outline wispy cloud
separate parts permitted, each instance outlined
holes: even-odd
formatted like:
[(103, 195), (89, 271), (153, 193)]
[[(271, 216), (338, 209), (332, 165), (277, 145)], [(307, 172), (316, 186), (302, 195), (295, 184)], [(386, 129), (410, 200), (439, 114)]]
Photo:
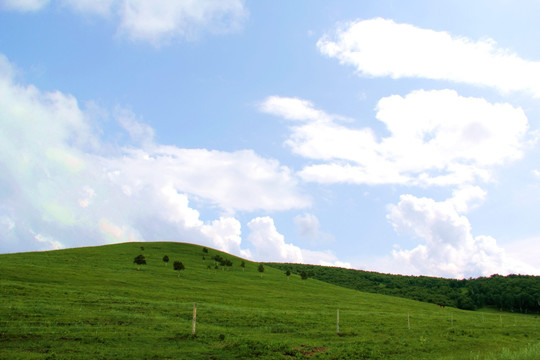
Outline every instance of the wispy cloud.
[(112, 21), (118, 22), (118, 34), (134, 41), (147, 42), (157, 46), (180, 40), (188, 40), (196, 38), (203, 33), (221, 33), (234, 31), (240, 28), (248, 14), (242, 0), (204, 0), (192, 1), (158, 0), (149, 1), (143, 0), (0, 0), (1, 8), (12, 11), (29, 12), (39, 11), (52, 4), (73, 10), (77, 13), (104, 17)]
[(0, 9), (11, 10), (9, 11), (27, 12), (31, 12), (38, 11), (48, 5), (49, 0), (0, 0)]
[(491, 39), (473, 40), (468, 38), (452, 35), (446, 32), (424, 29), (408, 24), (399, 24), (391, 20), (376, 18), (377, 19), (353, 21), (342, 26), (334, 32), (319, 39), (317, 46), (322, 53), (330, 57), (338, 59), (340, 63), (354, 66), (360, 75), (376, 77), (407, 78), (415, 77), (471, 84), (477, 86), (492, 87), (503, 93), (514, 91), (524, 91), (540, 98), (540, 62), (526, 60), (506, 49), (498, 47), (495, 41)]

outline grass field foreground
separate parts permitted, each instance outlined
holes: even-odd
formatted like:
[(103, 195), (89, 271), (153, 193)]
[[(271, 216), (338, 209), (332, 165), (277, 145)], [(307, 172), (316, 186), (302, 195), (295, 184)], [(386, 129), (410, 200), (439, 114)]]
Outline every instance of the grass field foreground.
[[(0, 359), (229, 359), (240, 358), (285, 359), (538, 359), (540, 352), (540, 321), (538, 316), (505, 313), (471, 312), (382, 295), (364, 293), (293, 275), (287, 277), (282, 271), (266, 266), (263, 274), (258, 271), (259, 264), (245, 261), (245, 269), (240, 266), (242, 259), (211, 249), (205, 254), (202, 247), (188, 244), (151, 242), (123, 244), (45, 252), (0, 255)], [(139, 254), (144, 254), (147, 263), (138, 272), (133, 260)], [(216, 266), (215, 255), (231, 260), (232, 266)], [(193, 304), (197, 302), (196, 335), (192, 336)], [(182, 261), (186, 270), (173, 271), (173, 261)], [(167, 264), (162, 259), (165, 254), (171, 259)], [(336, 333), (339, 308), (339, 334)]]

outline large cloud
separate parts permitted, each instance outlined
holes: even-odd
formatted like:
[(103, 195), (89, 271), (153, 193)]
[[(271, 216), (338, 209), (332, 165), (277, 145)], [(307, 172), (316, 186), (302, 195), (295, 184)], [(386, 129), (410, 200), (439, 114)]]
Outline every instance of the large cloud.
[[(225, 32), (237, 29), (246, 17), (247, 13), (242, 0), (202, 0), (192, 1), (158, 0), (57, 0), (52, 2), (80, 13), (102, 16), (119, 22), (118, 30), (120, 34), (136, 41), (143, 41), (158, 45), (180, 39), (190, 39), (196, 37), (200, 33), (209, 31), (214, 33)], [(25, 12), (41, 10), (52, 1), (46, 0), (0, 0), (0, 4), (5, 9)]]
[[(241, 224), (232, 216), (236, 211), (281, 210), (303, 208), (311, 202), (299, 191), (294, 174), (276, 160), (263, 158), (250, 150), (225, 152), (202, 149), (185, 149), (153, 143), (153, 129), (137, 121), (135, 115), (119, 110), (114, 111), (116, 118), (131, 135), (133, 141), (130, 146), (120, 147), (103, 142), (89, 112), (81, 108), (74, 97), (60, 92), (43, 92), (35, 87), (18, 84), (14, 79), (14, 68), (5, 57), (0, 56), (0, 168), (0, 251), (32, 250), (137, 240), (167, 240), (196, 242), (212, 246), (241, 255), (250, 255), (241, 246)], [(199, 211), (192, 206), (194, 201), (202, 205), (210, 205), (223, 214), (218, 220), (203, 221)]]
[(505, 49), (498, 48), (494, 40), (488, 39), (477, 41), (462, 37), (457, 37), (445, 32), (419, 28), (408, 24), (398, 24), (391, 20), (377, 18), (369, 20), (350, 22), (338, 29), (334, 34), (325, 36), (318, 41), (317, 46), (322, 53), (337, 59), (342, 63), (354, 66), (361, 75), (379, 77), (383, 76), (392, 78), (417, 77), (438, 80), (444, 80), (492, 87), (504, 93), (511, 91), (527, 91), (540, 98), (540, 62), (528, 61)]
[(465, 214), (472, 207), (485, 197), (485, 192), (475, 186), (454, 192), (453, 197), (445, 201), (438, 202), (429, 198), (419, 198), (412, 195), (402, 195), (398, 204), (389, 206), (388, 218), (397, 232), (411, 235), (422, 240), (422, 244), (411, 250), (394, 250), (392, 264), (393, 268), (400, 272), (418, 275), (429, 275), (460, 278), (494, 274), (531, 273), (533, 268), (510, 257), (503, 248), (499, 246), (493, 237), (481, 235), (473, 237), (471, 225)]
[(305, 180), (326, 183), (342, 182), (364, 184), (390, 184), (455, 185), (490, 180), (492, 167), (521, 158), (529, 123), (522, 109), (503, 103), (490, 103), (483, 99), (462, 97), (452, 90), (436, 90), (432, 91), (418, 90), (403, 97), (396, 95), (383, 98), (378, 102), (376, 118), (384, 124), (390, 135), (379, 139), (371, 128), (355, 128), (348, 121), (345, 126), (341, 117), (316, 109), (312, 103), (301, 99), (270, 96), (261, 103), (260, 110), (291, 120), (291, 133), (286, 142), (293, 152), (309, 159), (318, 160), (322, 163), (307, 166), (299, 173)]

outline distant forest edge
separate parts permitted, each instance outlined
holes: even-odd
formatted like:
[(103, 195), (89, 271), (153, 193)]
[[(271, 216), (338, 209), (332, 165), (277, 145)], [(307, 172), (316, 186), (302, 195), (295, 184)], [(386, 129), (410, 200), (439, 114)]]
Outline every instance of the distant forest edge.
[(312, 278), (340, 286), (366, 292), (395, 296), (468, 310), (474, 310), (485, 307), (493, 307), (499, 310), (526, 313), (540, 313), (540, 276), (514, 275), (503, 276), (499, 275), (462, 280), (439, 278), (423, 276), (409, 276), (395, 275), (333, 267), (284, 263), (267, 263), (269, 266), (301, 275), (303, 279)]

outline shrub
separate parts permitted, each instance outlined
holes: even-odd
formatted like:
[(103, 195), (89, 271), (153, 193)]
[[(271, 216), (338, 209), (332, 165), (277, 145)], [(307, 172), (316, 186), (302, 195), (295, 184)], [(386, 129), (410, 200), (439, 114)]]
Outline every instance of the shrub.
[(140, 265), (146, 265), (146, 261), (144, 255), (143, 256), (142, 254), (135, 257), (133, 262), (138, 265), (137, 268), (138, 271), (140, 269)]

